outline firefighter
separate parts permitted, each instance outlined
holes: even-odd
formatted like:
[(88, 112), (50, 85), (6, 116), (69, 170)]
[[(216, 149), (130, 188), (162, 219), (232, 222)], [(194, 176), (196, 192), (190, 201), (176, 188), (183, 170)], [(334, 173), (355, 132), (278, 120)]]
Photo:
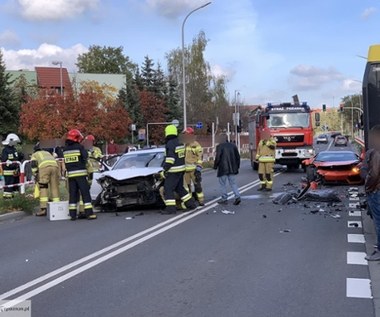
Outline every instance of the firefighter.
[(259, 162), (259, 166), (258, 171), (260, 182), (260, 187), (257, 189), (260, 191), (266, 190), (271, 192), (273, 184), (273, 171), (275, 160), (275, 156), (276, 142), (271, 136), (270, 129), (262, 129), (262, 138), (260, 141), (258, 146), (256, 158)]
[(90, 193), (90, 187), (88, 181), (92, 179), (93, 175), (88, 173), (87, 170), (88, 153), (80, 143), (82, 142), (84, 138), (80, 131), (76, 129), (73, 129), (68, 132), (66, 140), (66, 145), (63, 151), (64, 159), (67, 172), (69, 192), (69, 209), (71, 220), (77, 220), (77, 206), (80, 195), (83, 197), (85, 215), (88, 220), (96, 219), (97, 217), (93, 212)]
[(52, 154), (43, 150), (42, 151), (38, 142), (34, 148), (34, 153), (31, 157), (32, 172), (35, 176), (40, 192), (40, 211), (36, 213), (36, 216), (45, 216), (47, 213), (47, 204), (49, 200), (49, 191), (50, 189), (51, 202), (60, 202), (59, 183), (60, 173), (59, 168), (57, 162)]
[(186, 169), (184, 177), (185, 185), (191, 194), (192, 183), (194, 185), (195, 195), (199, 203), (199, 205), (204, 206), (204, 195), (201, 184), (202, 180), (203, 150), (200, 144), (196, 140), (194, 130), (192, 127), (189, 127), (183, 131), (183, 140), (185, 144), (185, 169)]
[(10, 133), (2, 143), (4, 146), (1, 156), (2, 168), (3, 168), (4, 184), (6, 186), (12, 186), (10, 187), (5, 187), (3, 193), (3, 199), (10, 199), (14, 197), (14, 193), (18, 191), (18, 186), (13, 186), (19, 183), (19, 166), (16, 162), (21, 160), (22, 158), (15, 147), (16, 144), (21, 143), (19, 138), (15, 133)]
[(86, 142), (88, 146), (89, 162), (92, 168), (93, 173), (94, 172), (99, 172), (100, 168), (100, 165), (99, 160), (103, 157), (102, 152), (100, 148), (94, 145), (95, 143), (95, 138), (94, 136), (90, 134), (91, 135), (87, 135), (85, 139), (85, 144)]
[(179, 142), (177, 128), (173, 125), (168, 125), (165, 129), (166, 156), (163, 168), (164, 170), (163, 174), (165, 178), (164, 189), (165, 202), (166, 208), (162, 213), (165, 214), (176, 214), (176, 205), (175, 194), (176, 192), (188, 209), (195, 209), (196, 207), (195, 201), (190, 193), (185, 189), (184, 184), (185, 160), (185, 146)]

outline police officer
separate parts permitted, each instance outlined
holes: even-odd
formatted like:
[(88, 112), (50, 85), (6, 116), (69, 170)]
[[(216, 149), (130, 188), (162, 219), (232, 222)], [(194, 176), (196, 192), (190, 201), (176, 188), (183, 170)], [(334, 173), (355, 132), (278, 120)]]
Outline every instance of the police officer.
[(16, 162), (21, 160), (22, 158), (17, 151), (15, 147), (16, 144), (21, 143), (19, 138), (15, 133), (10, 133), (2, 143), (4, 146), (1, 156), (1, 161), (5, 164), (2, 164), (3, 169), (4, 183), (5, 186), (10, 186), (12, 187), (5, 187), (3, 193), (3, 199), (10, 199), (14, 197), (14, 193), (18, 191), (18, 186), (12, 186), (19, 183), (19, 166)]
[(60, 202), (59, 183), (60, 171), (57, 162), (52, 154), (47, 151), (42, 150), (38, 142), (34, 148), (34, 152), (31, 158), (32, 171), (36, 177), (40, 191), (40, 211), (36, 213), (36, 216), (45, 216), (47, 212), (47, 204), (49, 200), (49, 189), (50, 193), (52, 202)]
[(92, 179), (92, 175), (88, 174), (86, 165), (88, 158), (88, 153), (80, 143), (83, 141), (83, 136), (80, 131), (76, 129), (73, 129), (68, 132), (66, 140), (66, 145), (63, 150), (64, 159), (67, 171), (69, 192), (69, 209), (71, 220), (76, 220), (77, 216), (77, 204), (79, 200), (79, 193), (83, 198), (85, 215), (88, 220), (96, 219), (97, 217), (93, 212), (90, 193), (90, 187), (87, 179)]
[(195, 201), (190, 193), (188, 193), (184, 186), (185, 158), (185, 146), (179, 142), (177, 128), (173, 125), (168, 125), (165, 129), (166, 156), (163, 168), (165, 177), (164, 190), (165, 201), (166, 209), (161, 213), (166, 214), (176, 214), (176, 206), (175, 193), (177, 193), (182, 201), (188, 209), (195, 209), (196, 207)]
[(200, 144), (196, 141), (194, 129), (191, 127), (189, 127), (183, 131), (183, 140), (185, 144), (185, 173), (184, 177), (186, 186), (189, 192), (191, 192), (192, 184), (194, 185), (195, 194), (200, 206), (204, 206), (204, 194), (202, 188), (202, 174), (203, 154), (203, 150)]
[(275, 160), (275, 156), (276, 142), (271, 136), (270, 129), (262, 129), (262, 138), (260, 141), (258, 146), (256, 158), (259, 162), (259, 166), (258, 171), (260, 182), (260, 187), (257, 189), (260, 191), (266, 190), (271, 192), (273, 184), (273, 171)]

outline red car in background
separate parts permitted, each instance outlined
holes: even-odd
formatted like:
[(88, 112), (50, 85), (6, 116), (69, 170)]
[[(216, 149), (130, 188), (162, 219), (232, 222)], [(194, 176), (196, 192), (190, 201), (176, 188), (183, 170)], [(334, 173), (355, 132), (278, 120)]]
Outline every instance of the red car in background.
[(307, 176), (309, 181), (319, 181), (323, 183), (328, 183), (358, 185), (364, 183), (360, 175), (360, 169), (361, 159), (355, 152), (349, 151), (322, 151), (312, 158), (304, 161), (306, 168)]

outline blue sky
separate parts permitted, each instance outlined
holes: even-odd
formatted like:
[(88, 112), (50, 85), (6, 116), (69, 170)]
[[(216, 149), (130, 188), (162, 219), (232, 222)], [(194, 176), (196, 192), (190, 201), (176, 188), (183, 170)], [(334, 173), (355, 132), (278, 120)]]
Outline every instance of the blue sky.
[[(367, 55), (368, 46), (380, 42), (380, 18), (380, 0), (329, 0), (311, 1), (289, 0), (214, 0), (212, 4), (191, 16), (186, 24), (186, 43), (202, 29), (210, 40), (205, 55), (215, 74), (227, 76), (229, 91), (240, 90), (245, 102), (252, 104), (290, 100), (291, 96), (296, 93), (313, 106), (319, 106), (323, 103), (337, 105), (342, 96), (359, 92), (365, 64), (365, 60), (355, 55)], [(146, 54), (165, 66), (165, 53), (180, 45), (180, 28), (184, 15), (198, 5), (204, 4), (208, 0), (1, 0), (0, 5), (0, 44), (8, 69), (32, 69), (36, 66), (50, 65), (52, 60), (61, 59), (69, 70), (74, 72), (77, 55), (86, 51), (87, 47), (92, 44), (116, 46), (123, 46), (126, 55), (139, 64)]]

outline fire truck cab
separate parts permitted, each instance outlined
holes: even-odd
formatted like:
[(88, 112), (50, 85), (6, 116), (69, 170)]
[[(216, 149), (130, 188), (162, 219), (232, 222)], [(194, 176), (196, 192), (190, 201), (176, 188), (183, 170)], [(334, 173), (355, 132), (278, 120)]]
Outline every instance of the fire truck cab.
[(249, 131), (250, 153), (252, 166), (254, 170), (258, 170), (258, 163), (256, 160), (256, 153), (259, 142), (261, 138), (261, 131), (265, 128), (269, 128), (272, 136), (276, 139), (277, 145), (275, 157), (276, 164), (285, 165), (290, 169), (294, 169), (299, 168), (303, 160), (311, 158), (314, 154), (313, 143), (313, 139), (312, 112), (307, 103), (298, 104), (284, 103), (275, 105), (270, 103), (264, 108), (260, 108), (250, 115), (249, 124)]

